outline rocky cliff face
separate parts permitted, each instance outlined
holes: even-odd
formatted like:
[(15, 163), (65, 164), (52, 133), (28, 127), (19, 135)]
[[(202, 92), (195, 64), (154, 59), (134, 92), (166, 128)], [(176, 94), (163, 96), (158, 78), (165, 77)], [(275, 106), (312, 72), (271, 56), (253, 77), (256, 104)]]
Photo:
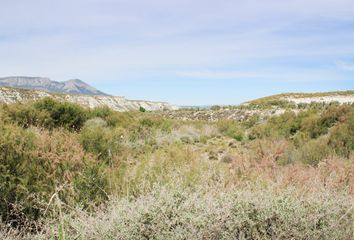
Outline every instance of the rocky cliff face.
[(5, 87), (12, 87), (28, 89), (41, 90), (56, 93), (76, 94), (93, 95), (104, 96), (108, 96), (108, 95), (98, 90), (84, 82), (78, 79), (74, 79), (62, 82), (53, 81), (48, 78), (36, 77), (27, 77), (17, 76), (15, 77), (10, 77), (0, 78), (0, 86)]
[(141, 107), (148, 111), (173, 110), (178, 108), (165, 102), (159, 102), (136, 100), (129, 100), (124, 97), (116, 96), (100, 96), (84, 95), (62, 94), (49, 93), (44, 91), (23, 89), (10, 88), (6, 87), (0, 87), (0, 102), (9, 104), (10, 103), (29, 101), (34, 101), (46, 97), (50, 97), (57, 100), (73, 102), (85, 107), (93, 108), (99, 106), (107, 106), (116, 111), (132, 111), (137, 110)]

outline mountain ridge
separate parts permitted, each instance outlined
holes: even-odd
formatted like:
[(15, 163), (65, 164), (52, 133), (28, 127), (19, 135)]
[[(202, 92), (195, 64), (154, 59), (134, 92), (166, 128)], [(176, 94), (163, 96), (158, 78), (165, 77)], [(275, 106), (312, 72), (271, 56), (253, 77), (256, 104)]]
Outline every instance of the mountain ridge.
[(45, 77), (40, 77), (18, 76), (10, 76), (6, 77), (0, 77), (0, 87), (8, 87), (28, 89), (39, 90), (45, 91), (53, 93), (74, 94), (90, 95), (103, 96), (110, 96), (102, 91), (100, 91), (79, 79), (72, 79), (65, 81), (59, 82), (61, 81), (55, 81)]

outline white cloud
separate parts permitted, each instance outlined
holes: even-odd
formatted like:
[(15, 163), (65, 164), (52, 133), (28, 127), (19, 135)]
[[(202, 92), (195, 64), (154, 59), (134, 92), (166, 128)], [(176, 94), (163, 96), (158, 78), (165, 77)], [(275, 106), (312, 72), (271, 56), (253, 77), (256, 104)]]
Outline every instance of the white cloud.
[(336, 64), (338, 68), (339, 67), (341, 69), (348, 71), (354, 71), (354, 64), (352, 63), (350, 63), (342, 61), (338, 61)]
[(274, 69), (262, 70), (256, 69), (253, 71), (213, 71), (209, 70), (199, 71), (182, 71), (175, 73), (179, 76), (192, 79), (200, 79), (229, 80), (239, 80), (243, 81), (256, 80), (260, 80), (280, 82), (312, 82), (328, 80), (340, 80), (340, 76), (330, 70), (326, 69), (315, 69), (307, 70), (299, 69), (295, 72), (290, 69)]

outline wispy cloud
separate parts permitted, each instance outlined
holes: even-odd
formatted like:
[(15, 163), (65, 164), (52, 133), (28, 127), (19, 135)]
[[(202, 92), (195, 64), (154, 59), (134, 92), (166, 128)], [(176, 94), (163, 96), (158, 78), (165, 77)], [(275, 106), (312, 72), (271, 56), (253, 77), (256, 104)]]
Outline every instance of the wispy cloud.
[(253, 72), (249, 72), (229, 71), (214, 71), (206, 70), (204, 71), (183, 71), (177, 72), (178, 77), (179, 76), (192, 78), (205, 79), (241, 79), (258, 77), (261, 76), (257, 73)]
[(182, 71), (175, 73), (179, 76), (191, 79), (208, 80), (230, 80), (247, 81), (254, 80), (267, 82), (271, 81), (276, 82), (316, 82), (332, 80), (339, 80), (340, 76), (327, 69), (313, 69), (309, 70), (298, 69), (296, 72), (289, 69), (277, 69), (261, 70), (255, 69), (255, 71), (213, 71), (209, 70), (199, 71)]
[(343, 61), (338, 61), (336, 65), (341, 69), (348, 71), (354, 71), (354, 63), (345, 62)]

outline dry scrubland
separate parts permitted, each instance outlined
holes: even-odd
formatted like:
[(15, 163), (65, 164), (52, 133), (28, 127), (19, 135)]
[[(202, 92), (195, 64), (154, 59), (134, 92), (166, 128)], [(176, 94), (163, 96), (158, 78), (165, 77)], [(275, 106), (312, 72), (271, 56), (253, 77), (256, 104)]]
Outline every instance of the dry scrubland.
[(2, 105), (0, 109), (0, 239), (349, 239), (354, 239), (354, 106), (334, 104), (307, 104), (297, 105), (276, 101), (263, 100), (239, 108), (255, 109), (254, 114), (261, 111), (274, 112), (278, 109), (283, 109), (285, 113), (278, 115), (247, 115), (239, 121), (225, 120), (207, 121), (182, 121), (166, 117), (166, 113), (132, 112), (124, 113), (113, 112), (104, 107), (88, 110), (74, 104), (59, 102), (46, 98), (33, 103)]

